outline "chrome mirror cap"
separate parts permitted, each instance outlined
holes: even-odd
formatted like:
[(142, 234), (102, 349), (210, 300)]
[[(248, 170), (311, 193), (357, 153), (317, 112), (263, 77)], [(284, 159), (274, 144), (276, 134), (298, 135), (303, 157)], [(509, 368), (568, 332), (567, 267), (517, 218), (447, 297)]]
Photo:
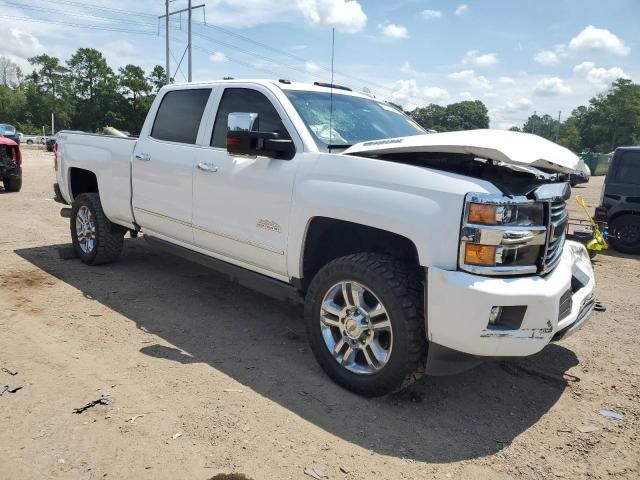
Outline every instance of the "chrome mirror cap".
[(232, 112), (228, 114), (228, 131), (249, 131), (249, 132), (258, 130), (258, 120), (259, 116), (258, 113), (240, 112)]

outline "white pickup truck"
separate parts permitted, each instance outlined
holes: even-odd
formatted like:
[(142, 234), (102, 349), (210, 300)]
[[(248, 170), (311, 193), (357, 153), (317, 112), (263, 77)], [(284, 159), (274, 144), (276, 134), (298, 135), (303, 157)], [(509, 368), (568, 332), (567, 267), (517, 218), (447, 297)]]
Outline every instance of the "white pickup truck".
[(333, 380), (357, 393), (370, 396), (386, 394), (408, 385), (423, 373), (444, 374), (465, 370), (485, 358), (528, 356), (577, 329), (593, 311), (594, 275), (587, 250), (580, 244), (565, 240), (569, 174), (576, 169), (580, 160), (568, 150), (534, 135), (490, 130), (427, 134), (420, 126), (388, 104), (339, 86), (275, 81), (230, 80), (166, 86), (157, 94), (138, 139), (67, 132), (58, 134), (56, 195), (66, 205), (73, 244), (80, 259), (89, 266), (112, 262), (120, 256), (124, 235), (143, 233), (148, 242), (217, 268), (238, 282), (278, 298), (304, 300), (308, 340), (319, 363)]

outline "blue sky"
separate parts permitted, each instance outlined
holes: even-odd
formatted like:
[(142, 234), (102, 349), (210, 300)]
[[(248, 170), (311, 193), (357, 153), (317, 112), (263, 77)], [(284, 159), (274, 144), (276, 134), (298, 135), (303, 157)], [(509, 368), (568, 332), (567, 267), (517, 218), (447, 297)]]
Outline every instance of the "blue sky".
[[(608, 86), (612, 79), (623, 76), (640, 82), (640, 50), (638, 28), (640, 17), (639, 0), (485, 0), (481, 1), (409, 0), (387, 1), (373, 0), (194, 0), (193, 4), (206, 3), (206, 27), (201, 10), (194, 13), (194, 80), (217, 79), (227, 75), (237, 78), (287, 78), (304, 81), (329, 80), (331, 28), (336, 27), (335, 81), (359, 90), (366, 87), (379, 98), (394, 101), (409, 109), (429, 103), (445, 104), (466, 99), (481, 99), (489, 108), (492, 128), (504, 128), (521, 123), (533, 112), (565, 115)], [(131, 62), (147, 69), (165, 62), (163, 33), (156, 18), (164, 12), (163, 0), (113, 0), (109, 2), (72, 0), (0, 0), (4, 15), (0, 18), (0, 55), (8, 56), (29, 71), (27, 57), (44, 52), (65, 59), (80, 46), (101, 49), (114, 69)], [(186, 57), (179, 72), (174, 70), (186, 44), (186, 16), (173, 18), (171, 29), (172, 73), (181, 82), (186, 71)], [(172, 1), (172, 11), (186, 7), (186, 0)]]

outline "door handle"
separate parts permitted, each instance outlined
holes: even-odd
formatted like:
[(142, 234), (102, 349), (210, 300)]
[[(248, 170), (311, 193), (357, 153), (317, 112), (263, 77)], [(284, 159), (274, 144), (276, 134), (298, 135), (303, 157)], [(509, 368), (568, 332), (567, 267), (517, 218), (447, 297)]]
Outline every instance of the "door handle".
[(136, 159), (142, 161), (150, 161), (151, 159), (150, 155), (146, 153), (136, 153), (135, 156)]
[(207, 172), (213, 173), (218, 171), (218, 169), (215, 165), (208, 163), (207, 163), (202, 162), (198, 163), (197, 168), (202, 171)]

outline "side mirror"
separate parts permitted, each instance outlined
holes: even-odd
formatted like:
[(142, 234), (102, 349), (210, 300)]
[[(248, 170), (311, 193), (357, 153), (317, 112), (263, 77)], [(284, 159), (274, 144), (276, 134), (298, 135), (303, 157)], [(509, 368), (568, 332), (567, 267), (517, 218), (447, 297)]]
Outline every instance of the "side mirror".
[(233, 112), (228, 114), (228, 129), (226, 139), (226, 146), (228, 153), (235, 155), (260, 156), (290, 160), (295, 154), (295, 148), (292, 140), (280, 138), (279, 134), (274, 132), (264, 132), (258, 131), (259, 121), (259, 115), (256, 113), (238, 112)]

